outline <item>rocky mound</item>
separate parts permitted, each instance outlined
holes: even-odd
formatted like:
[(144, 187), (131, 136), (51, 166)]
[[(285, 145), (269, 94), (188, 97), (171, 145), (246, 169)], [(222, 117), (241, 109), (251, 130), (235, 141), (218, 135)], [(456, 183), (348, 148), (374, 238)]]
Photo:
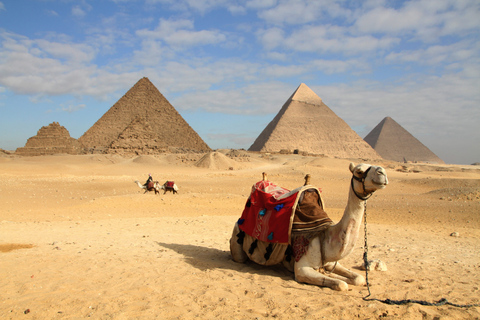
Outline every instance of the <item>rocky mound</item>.
[(212, 169), (221, 170), (230, 170), (235, 168), (236, 162), (228, 157), (222, 153), (218, 152), (212, 152), (205, 155), (199, 160), (195, 164), (196, 167)]
[(43, 126), (37, 133), (37, 135), (32, 137), (27, 140), (25, 147), (17, 148), (15, 154), (25, 156), (34, 156), (60, 154), (70, 154), (75, 155), (84, 153), (83, 146), (75, 139), (71, 137), (67, 129), (59, 124), (58, 122), (53, 122), (47, 126)]
[(155, 165), (157, 166), (161, 164), (161, 161), (160, 161), (154, 157), (149, 155), (143, 155), (137, 157), (132, 160), (133, 163), (145, 165)]

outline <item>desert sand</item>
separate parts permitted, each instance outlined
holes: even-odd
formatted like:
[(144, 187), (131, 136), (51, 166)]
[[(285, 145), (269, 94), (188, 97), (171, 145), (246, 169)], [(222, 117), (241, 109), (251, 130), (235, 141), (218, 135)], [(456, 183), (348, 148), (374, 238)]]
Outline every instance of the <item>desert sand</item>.
[[(459, 308), (453, 306), (389, 305), (376, 301), (364, 301), (368, 288), (351, 286), (349, 291), (341, 292), (295, 282), (293, 275), (281, 266), (265, 267), (251, 263), (239, 264), (231, 260), (228, 243), (234, 223), (240, 216), (252, 185), (260, 179), (263, 171), (268, 172), (270, 180), (288, 189), (301, 186), (306, 172), (312, 175), (311, 183), (321, 189), (327, 212), (334, 221), (338, 221), (343, 213), (350, 181), (349, 162), (365, 162), (358, 159), (341, 159), (296, 155), (265, 154), (237, 151), (232, 158), (217, 154), (201, 159), (203, 154), (168, 154), (153, 156), (124, 157), (113, 155), (65, 155), (30, 157), (0, 155), (0, 319), (266, 319), (480, 319), (480, 307)], [(385, 161), (374, 161), (386, 168), (390, 184), (373, 195), (367, 204), (368, 251), (369, 259), (381, 259), (389, 270), (369, 272), (371, 298), (400, 300), (410, 299), (434, 302), (442, 298), (457, 304), (480, 303), (480, 172), (479, 166), (407, 164)], [(179, 194), (145, 194), (133, 181), (145, 181), (150, 173), (157, 181), (174, 180), (179, 187)], [(361, 238), (351, 255), (341, 263), (355, 270), (362, 264), (364, 242)]]

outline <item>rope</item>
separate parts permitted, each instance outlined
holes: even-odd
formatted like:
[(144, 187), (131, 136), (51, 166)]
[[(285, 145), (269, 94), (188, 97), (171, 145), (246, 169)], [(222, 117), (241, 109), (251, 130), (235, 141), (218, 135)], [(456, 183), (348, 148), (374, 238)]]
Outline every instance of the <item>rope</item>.
[(368, 256), (367, 231), (367, 202), (365, 199), (364, 204), (364, 252), (363, 257), (365, 268), (365, 276), (368, 293), (368, 295), (362, 298), (365, 301), (376, 301), (390, 305), (405, 305), (411, 303), (419, 304), (426, 306), (439, 306), (448, 305), (461, 308), (478, 307), (480, 306), (480, 304), (456, 304), (448, 301), (447, 299), (443, 298), (435, 302), (429, 302), (422, 300), (415, 300), (411, 299), (397, 300), (385, 299), (385, 300), (374, 298), (369, 298), (371, 295), (370, 287), (368, 277), (368, 271), (369, 267)]

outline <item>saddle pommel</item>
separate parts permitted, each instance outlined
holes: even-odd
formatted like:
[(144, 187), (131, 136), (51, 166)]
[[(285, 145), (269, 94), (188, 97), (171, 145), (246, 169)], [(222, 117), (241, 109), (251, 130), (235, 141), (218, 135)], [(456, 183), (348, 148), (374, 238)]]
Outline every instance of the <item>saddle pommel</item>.
[(305, 181), (304, 185), (309, 185), (310, 183), (310, 178), (311, 178), (310, 174), (308, 174), (304, 177)]

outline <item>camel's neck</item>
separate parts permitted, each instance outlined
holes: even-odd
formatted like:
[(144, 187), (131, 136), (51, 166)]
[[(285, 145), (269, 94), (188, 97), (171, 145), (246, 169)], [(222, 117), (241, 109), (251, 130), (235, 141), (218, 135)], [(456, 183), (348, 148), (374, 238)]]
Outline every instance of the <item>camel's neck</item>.
[(358, 238), (364, 212), (364, 201), (358, 198), (354, 193), (352, 188), (350, 188), (348, 200), (343, 216), (339, 222), (328, 229), (326, 233), (324, 253), (325, 257), (324, 262), (335, 261), (342, 259), (352, 251)]

